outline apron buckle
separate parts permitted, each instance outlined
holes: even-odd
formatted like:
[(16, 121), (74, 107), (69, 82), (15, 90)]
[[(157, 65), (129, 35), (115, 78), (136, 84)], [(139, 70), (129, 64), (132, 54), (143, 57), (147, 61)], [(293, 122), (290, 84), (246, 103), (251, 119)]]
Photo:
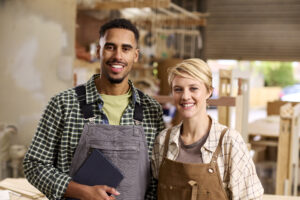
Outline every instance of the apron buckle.
[(95, 124), (95, 118), (97, 117), (90, 117), (92, 118), (88, 118), (90, 124)]
[(137, 125), (142, 125), (142, 122), (138, 120), (134, 120), (136, 126)]

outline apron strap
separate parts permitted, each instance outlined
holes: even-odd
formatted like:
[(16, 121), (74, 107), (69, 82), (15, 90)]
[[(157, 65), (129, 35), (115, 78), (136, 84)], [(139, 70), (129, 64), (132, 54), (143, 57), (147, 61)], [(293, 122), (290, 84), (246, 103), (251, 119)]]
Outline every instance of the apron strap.
[(218, 156), (221, 150), (222, 145), (222, 141), (224, 136), (228, 129), (229, 128), (225, 128), (221, 133), (221, 134), (218, 144), (217, 148), (213, 155), (211, 162), (212, 163), (216, 163), (217, 161)]
[(93, 118), (94, 116), (92, 104), (87, 104), (86, 101), (86, 89), (84, 85), (80, 85), (76, 87), (75, 86), (75, 91), (77, 95), (77, 98), (79, 102), (81, 112), (83, 115), (85, 119)]
[[(80, 85), (76, 87), (75, 88), (75, 93), (76, 91), (78, 101), (79, 101), (81, 113), (82, 113), (85, 119), (93, 118), (94, 116), (92, 104), (87, 104), (86, 101), (86, 89), (84, 85)], [(133, 115), (134, 120), (141, 122), (143, 121), (143, 108), (141, 104), (135, 103), (134, 116)], [(141, 91), (137, 90), (141, 101), (144, 95)]]
[(171, 132), (171, 128), (170, 127), (167, 131), (165, 139), (164, 147), (163, 158), (166, 158), (168, 150), (170, 136)]
[(192, 189), (191, 200), (197, 200), (198, 189), (198, 185), (196, 181), (191, 180), (187, 183), (189, 183), (190, 186), (191, 184)]
[[(138, 104), (139, 103), (135, 103), (134, 114), (133, 118), (138, 121), (141, 122), (143, 121), (143, 110), (142, 103)], [(140, 102), (141, 102), (143, 97), (144, 97), (144, 95), (140, 90), (136, 90), (138, 91), (138, 94), (140, 98)]]

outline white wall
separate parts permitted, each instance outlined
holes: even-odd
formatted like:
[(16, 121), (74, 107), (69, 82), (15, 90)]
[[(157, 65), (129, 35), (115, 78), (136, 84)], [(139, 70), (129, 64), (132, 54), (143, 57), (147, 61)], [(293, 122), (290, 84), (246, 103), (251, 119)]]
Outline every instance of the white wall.
[(37, 124), (44, 109), (51, 96), (72, 86), (72, 71), (74, 55), (75, 28), (76, 18), (76, 1), (72, 0), (10, 0), (1, 0), (0, 3), (0, 104), (0, 123), (13, 124), (17, 126), (18, 132), (14, 143), (28, 145), (30, 142), (35, 132)]

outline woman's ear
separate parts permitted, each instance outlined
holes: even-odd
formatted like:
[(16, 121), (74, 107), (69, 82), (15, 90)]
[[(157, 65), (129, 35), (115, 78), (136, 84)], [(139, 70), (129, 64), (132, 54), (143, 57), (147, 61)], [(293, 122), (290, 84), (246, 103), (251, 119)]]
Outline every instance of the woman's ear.
[(208, 92), (206, 99), (208, 99), (212, 97), (213, 92), (213, 88), (212, 87), (207, 90)]

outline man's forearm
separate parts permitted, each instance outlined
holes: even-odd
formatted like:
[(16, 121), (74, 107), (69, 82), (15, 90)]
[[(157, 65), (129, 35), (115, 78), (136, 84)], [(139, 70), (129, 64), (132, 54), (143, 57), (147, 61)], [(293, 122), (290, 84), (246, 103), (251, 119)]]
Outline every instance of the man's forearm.
[(64, 196), (65, 197), (69, 197), (79, 199), (84, 199), (84, 195), (87, 191), (89, 186), (84, 185), (77, 183), (73, 181), (69, 181), (71, 182), (69, 183), (65, 193)]

